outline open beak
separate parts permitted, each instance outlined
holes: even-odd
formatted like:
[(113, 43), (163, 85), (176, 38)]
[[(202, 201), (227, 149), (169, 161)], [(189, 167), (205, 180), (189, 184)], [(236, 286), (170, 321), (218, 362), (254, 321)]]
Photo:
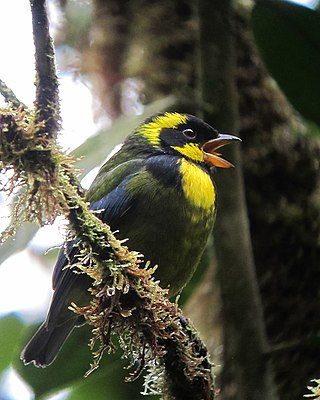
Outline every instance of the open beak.
[(241, 139), (235, 136), (227, 134), (219, 134), (218, 137), (207, 142), (202, 146), (202, 150), (204, 155), (204, 161), (209, 164), (216, 167), (225, 168), (231, 168), (235, 166), (229, 162), (221, 157), (220, 158), (221, 154), (216, 152), (217, 149), (235, 141), (241, 141)]

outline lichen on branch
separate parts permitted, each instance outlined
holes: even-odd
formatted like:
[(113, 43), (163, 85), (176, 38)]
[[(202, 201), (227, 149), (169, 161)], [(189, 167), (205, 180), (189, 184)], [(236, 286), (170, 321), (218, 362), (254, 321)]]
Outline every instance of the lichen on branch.
[(61, 179), (62, 175), (73, 170), (73, 159), (61, 151), (56, 143), (45, 136), (36, 134), (44, 126), (40, 122), (36, 122), (32, 111), (27, 111), (22, 107), (16, 108), (5, 108), (0, 111), (0, 168), (2, 173), (8, 172), (8, 178), (2, 185), (1, 189), (10, 194), (16, 194), (16, 200), (11, 224), (3, 238), (6, 238), (9, 234), (13, 234), (16, 228), (25, 221), (36, 222), (41, 226), (53, 222), (56, 216), (64, 213), (65, 201)]
[(312, 398), (314, 400), (320, 400), (320, 379), (314, 379), (310, 382), (315, 383), (311, 386), (306, 387), (312, 393), (304, 395), (304, 397), (308, 398)]

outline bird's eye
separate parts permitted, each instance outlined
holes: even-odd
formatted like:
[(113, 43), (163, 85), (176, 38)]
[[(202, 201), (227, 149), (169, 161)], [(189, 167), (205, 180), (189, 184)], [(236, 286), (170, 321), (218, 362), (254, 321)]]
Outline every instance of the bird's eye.
[(195, 133), (192, 129), (188, 128), (188, 129), (183, 130), (183, 132), (182, 132), (185, 137), (189, 139), (195, 139), (196, 135), (196, 131)]

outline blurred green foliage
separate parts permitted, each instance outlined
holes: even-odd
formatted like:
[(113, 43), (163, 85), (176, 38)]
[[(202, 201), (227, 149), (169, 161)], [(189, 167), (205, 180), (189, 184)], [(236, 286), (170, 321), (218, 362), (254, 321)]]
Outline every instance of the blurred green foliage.
[(320, 115), (319, 111), (320, 97), (320, 81), (319, 77), (320, 65), (320, 12), (286, 1), (278, 0), (258, 0), (252, 12), (252, 24), (254, 36), (263, 58), (269, 70), (293, 106), (306, 118), (311, 120), (320, 125)]

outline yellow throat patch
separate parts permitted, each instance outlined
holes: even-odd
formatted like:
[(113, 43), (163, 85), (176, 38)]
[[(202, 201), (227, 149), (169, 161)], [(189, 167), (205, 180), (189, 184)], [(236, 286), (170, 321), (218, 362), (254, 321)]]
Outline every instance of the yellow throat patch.
[(177, 113), (165, 113), (164, 115), (160, 115), (152, 121), (148, 123), (143, 125), (139, 130), (140, 134), (144, 137), (153, 145), (160, 145), (160, 133), (163, 128), (167, 128), (172, 129), (176, 128), (179, 124), (183, 124), (187, 122), (188, 118), (184, 115)]
[(189, 201), (195, 206), (203, 209), (209, 211), (207, 212), (213, 211), (214, 207), (215, 197), (215, 189), (212, 181), (209, 175), (199, 167), (195, 164), (185, 159), (179, 160), (180, 166), (180, 172), (182, 176), (182, 187), (184, 194)]
[(184, 156), (185, 156), (193, 160), (193, 161), (202, 162), (204, 161), (204, 156), (202, 151), (197, 144), (193, 143), (186, 143), (183, 147), (179, 146), (170, 146), (174, 149)]

